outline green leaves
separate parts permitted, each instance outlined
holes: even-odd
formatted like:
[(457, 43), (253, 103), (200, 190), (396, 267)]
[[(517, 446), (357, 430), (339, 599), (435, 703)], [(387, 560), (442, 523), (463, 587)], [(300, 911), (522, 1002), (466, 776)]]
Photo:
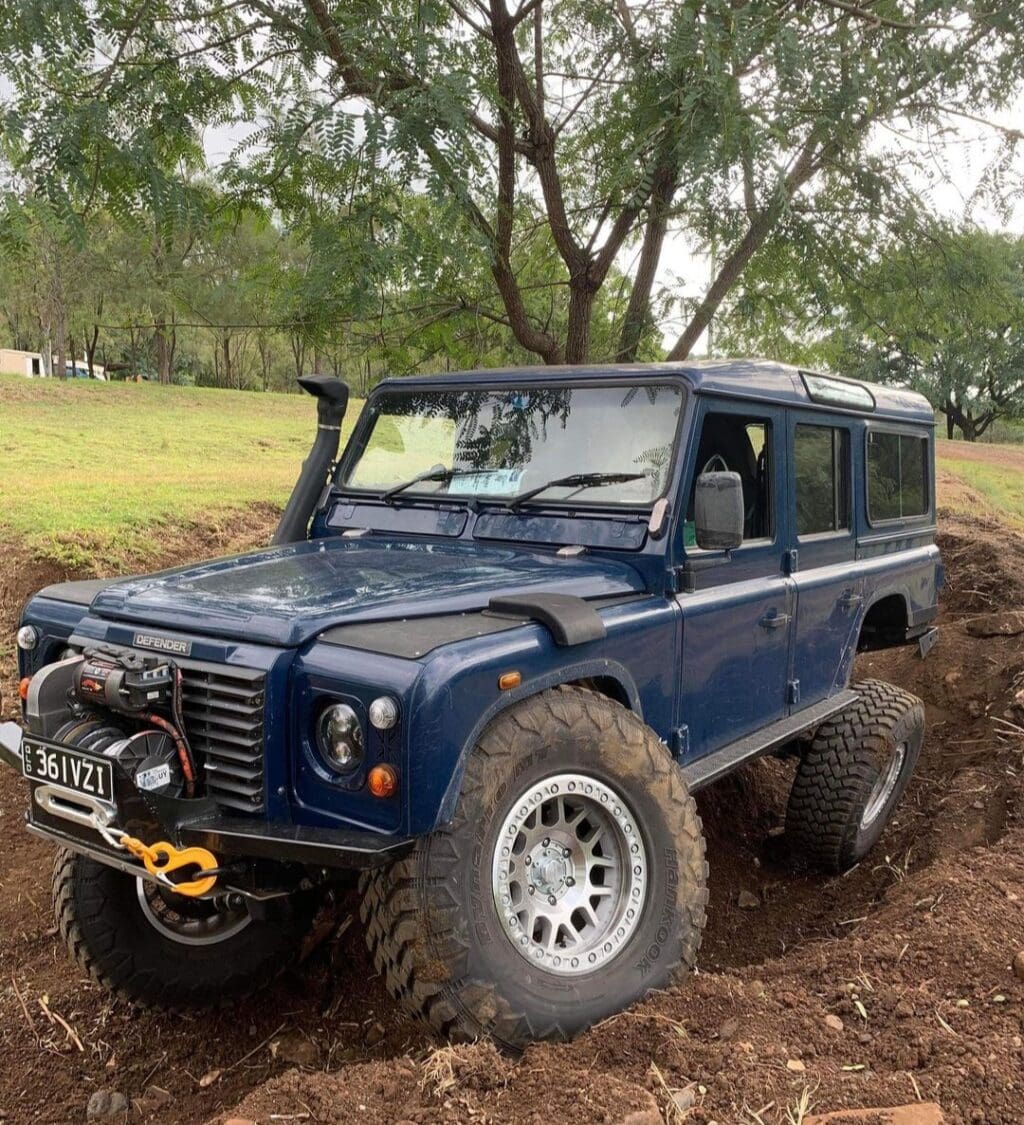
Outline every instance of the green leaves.
[[(659, 322), (680, 305), (657, 260), (663, 240), (713, 257), (721, 272), (682, 338), (688, 341), (724, 301), (734, 301), (738, 341), (751, 308), (764, 311), (767, 337), (778, 349), (796, 346), (788, 318), (811, 324), (821, 309), (800, 309), (782, 292), (777, 316), (763, 295), (776, 290), (783, 265), (810, 277), (840, 264), (849, 245), (865, 246), (927, 208), (934, 150), (916, 152), (904, 138), (929, 132), (947, 141), (957, 122), (987, 116), (1012, 103), (1024, 81), (1024, 8), (991, 0), (880, 0), (866, 8), (769, 0), (567, 0), (485, 5), (428, 0), (19, 0), (0, 7), (0, 68), (13, 92), (3, 100), (0, 156), (11, 169), (14, 195), (40, 199), (80, 244), (91, 215), (110, 215), (122, 228), (171, 242), (234, 207), (257, 209), (308, 256), (299, 279), (283, 278), (292, 314), (309, 341), (329, 339), (339, 322), (398, 316), (405, 363), (418, 352), (414, 334), (424, 332), (423, 356), (438, 355), (437, 324), (474, 318), (466, 334), (489, 354), (495, 332), (511, 356), (576, 357), (614, 355), (639, 323), (649, 352), (660, 350)], [(1003, 148), (982, 171), (976, 198), (998, 208), (1019, 186), (1017, 139), (1007, 132)], [(426, 305), (432, 311), (407, 326), (399, 309)], [(797, 288), (819, 302), (821, 284), (811, 278)], [(375, 344), (383, 363), (391, 343)]]

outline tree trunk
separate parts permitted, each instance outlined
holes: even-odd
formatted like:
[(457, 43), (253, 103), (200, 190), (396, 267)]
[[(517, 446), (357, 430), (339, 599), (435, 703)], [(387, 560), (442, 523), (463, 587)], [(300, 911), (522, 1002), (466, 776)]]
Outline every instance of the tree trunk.
[(639, 261), (622, 328), (616, 360), (620, 362), (635, 362), (639, 346), (650, 324), (650, 297), (662, 252), (670, 206), (675, 193), (676, 186), (672, 169), (667, 169), (660, 172), (652, 192), (649, 215), (643, 238)]
[(57, 371), (61, 379), (67, 379), (67, 374), (66, 366), (67, 360), (67, 344), (64, 329), (64, 319), (62, 311), (58, 313), (55, 331), (57, 342)]
[(95, 357), (96, 353), (99, 335), (99, 325), (94, 323), (91, 334), (86, 335), (84, 343), (87, 366), (90, 379), (94, 378)]
[(595, 293), (591, 285), (586, 281), (580, 284), (570, 280), (570, 290), (567, 333), (565, 351), (565, 362), (569, 364), (586, 362), (589, 356), (591, 323)]
[(290, 344), (293, 356), (295, 367), (296, 379), (302, 376), (304, 367), (306, 346), (304, 342), (298, 334), (292, 333), (290, 336)]
[(225, 332), (221, 340), (224, 380), (225, 386), (231, 387), (232, 383), (232, 359), (230, 347), (230, 338), (229, 334)]
[(963, 439), (968, 442), (976, 442), (978, 437), (986, 430), (996, 416), (995, 412), (991, 412), (975, 417), (970, 409), (965, 409), (952, 400), (947, 400), (946, 404), (941, 408), (947, 419), (947, 432), (952, 438), (953, 425), (960, 429)]
[(172, 351), (167, 332), (167, 325), (162, 313), (154, 317), (154, 339), (156, 355), (158, 381), (163, 385), (169, 384), (171, 380)]
[(263, 391), (267, 392), (269, 388), (269, 378), (271, 357), (271, 353), (269, 341), (264, 335), (260, 334), (257, 341), (261, 364), (262, 386)]

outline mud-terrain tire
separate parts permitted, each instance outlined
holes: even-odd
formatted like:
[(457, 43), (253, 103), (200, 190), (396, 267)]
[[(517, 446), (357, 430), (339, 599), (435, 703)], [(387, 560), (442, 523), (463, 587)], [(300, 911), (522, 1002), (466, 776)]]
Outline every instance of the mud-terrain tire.
[(82, 855), (61, 848), (55, 859), (52, 881), (53, 900), (57, 925), (73, 959), (90, 977), (114, 993), (141, 1006), (172, 1010), (211, 1007), (241, 998), (261, 988), (282, 970), (296, 953), (313, 913), (313, 903), (302, 900), (283, 907), (273, 918), (249, 918), (241, 925), (241, 911), (234, 916), (235, 927), (222, 926), (214, 941), (216, 921), (204, 920), (200, 901), (171, 896), (172, 904), (187, 912), (174, 930), (176, 914), (162, 912), (166, 899), (153, 900), (155, 886)]
[[(452, 822), (418, 842), (413, 852), (390, 866), (364, 875), (362, 913), (369, 949), (391, 995), (444, 1036), (473, 1039), (485, 1036), (512, 1050), (532, 1040), (568, 1038), (656, 989), (670, 985), (694, 966), (705, 922), (707, 868), (701, 822), (680, 771), (664, 746), (636, 715), (590, 689), (560, 687), (527, 699), (499, 715), (484, 732), (469, 757)], [(533, 879), (536, 898), (527, 897)]]
[(866, 680), (853, 685), (860, 699), (819, 727), (798, 767), (789, 799), (786, 817), (786, 834), (793, 859), (828, 873), (841, 873), (858, 864), (878, 841), (916, 766), (923, 741), (925, 718), (922, 700), (895, 686), (879, 680)]

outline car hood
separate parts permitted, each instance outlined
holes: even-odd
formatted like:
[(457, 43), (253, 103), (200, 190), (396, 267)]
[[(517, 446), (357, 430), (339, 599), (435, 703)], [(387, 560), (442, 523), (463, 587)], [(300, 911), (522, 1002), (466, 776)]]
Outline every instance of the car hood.
[(388, 542), (332, 538), (274, 548), (105, 585), (92, 599), (91, 613), (103, 618), (134, 622), (156, 627), (290, 647), (300, 645), (333, 625), (480, 610), (496, 595), (543, 590), (593, 598), (643, 591), (644, 583), (637, 571), (627, 564), (599, 558), (561, 558), (548, 553), (473, 545)]

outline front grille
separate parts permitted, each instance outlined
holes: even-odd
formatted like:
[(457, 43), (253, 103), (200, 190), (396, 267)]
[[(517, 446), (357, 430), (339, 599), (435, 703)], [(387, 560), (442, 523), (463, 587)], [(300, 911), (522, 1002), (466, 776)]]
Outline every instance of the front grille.
[(265, 674), (258, 671), (183, 660), (178, 662), (183, 675), (183, 706), (186, 730), (191, 745), (205, 769), (206, 788), (210, 796), (222, 806), (251, 813), (261, 811), (264, 803), (264, 726)]

